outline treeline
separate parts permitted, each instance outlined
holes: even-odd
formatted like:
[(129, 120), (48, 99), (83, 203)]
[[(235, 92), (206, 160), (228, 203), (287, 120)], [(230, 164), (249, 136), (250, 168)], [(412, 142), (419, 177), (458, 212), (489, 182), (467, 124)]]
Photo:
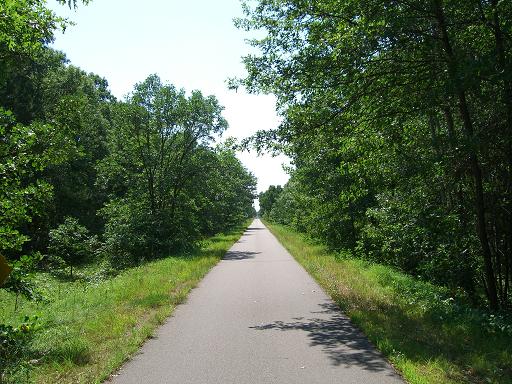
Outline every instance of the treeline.
[[(511, 310), (512, 296), (512, 2), (492, 0), (324, 0), (312, 2), (294, 0), (260, 1), (256, 5), (246, 4), (246, 17), (238, 21), (239, 28), (250, 30), (266, 30), (266, 37), (251, 42), (261, 53), (244, 58), (249, 76), (233, 83), (253, 91), (272, 92), (277, 96), (284, 120), (277, 131), (258, 134), (258, 146), (263, 143), (283, 149), (292, 159), (296, 169), (266, 215), (279, 223), (290, 224), (337, 249), (346, 250), (374, 261), (395, 266), (414, 275), (450, 287), (455, 295), (467, 297), (475, 304), (485, 304), (494, 310)], [(260, 201), (274, 194), (275, 189), (260, 197)]]
[(245, 169), (227, 144), (213, 146), (228, 125), (221, 113), (223, 109), (214, 96), (204, 96), (198, 90), (188, 94), (153, 75), (137, 84), (125, 100), (119, 101), (109, 92), (106, 80), (69, 64), (64, 54), (49, 47), (55, 32), (69, 24), (47, 9), (45, 0), (2, 1), (0, 12), (0, 252), (14, 270), (3, 288), (30, 295), (28, 274), (38, 268), (66, 267), (72, 275), (74, 265), (105, 258), (116, 268), (138, 264), (143, 261), (168, 255), (173, 251), (187, 249), (204, 237), (233, 228), (254, 214), (252, 202), (256, 179)]

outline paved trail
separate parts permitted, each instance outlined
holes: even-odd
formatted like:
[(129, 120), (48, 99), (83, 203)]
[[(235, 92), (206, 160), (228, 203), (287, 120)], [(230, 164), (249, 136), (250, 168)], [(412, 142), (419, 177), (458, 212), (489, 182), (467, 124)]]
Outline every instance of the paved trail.
[(191, 293), (187, 302), (176, 309), (173, 316), (158, 331), (155, 338), (148, 341), (137, 355), (120, 370), (119, 374), (110, 381), (115, 384), (154, 384), (159, 383), (178, 384), (279, 384), (404, 383), (391, 367), (336, 307), (316, 283), (287, 252), (259, 220), (255, 220), (242, 237), (231, 249), (224, 258)]

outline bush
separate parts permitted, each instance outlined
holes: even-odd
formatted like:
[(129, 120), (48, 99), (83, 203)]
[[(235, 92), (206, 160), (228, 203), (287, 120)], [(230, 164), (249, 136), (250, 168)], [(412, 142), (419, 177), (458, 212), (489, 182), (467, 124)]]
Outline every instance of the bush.
[(360, 256), (375, 262), (393, 266), (413, 275), (422, 277), (436, 284), (447, 286), (454, 289), (461, 287), (474, 299), (475, 291), (475, 284), (478, 278), (479, 265), (477, 255), (478, 245), (475, 239), (469, 236), (464, 236), (463, 229), (460, 224), (459, 217), (455, 214), (446, 214), (433, 203), (429, 204), (421, 203), (423, 197), (426, 193), (422, 188), (405, 192), (396, 190), (392, 193), (384, 193), (377, 196), (378, 206), (367, 211), (368, 221), (362, 230), (357, 249)]
[(56, 228), (50, 231), (48, 251), (50, 256), (57, 258), (62, 260), (64, 264), (70, 268), (70, 276), (73, 277), (73, 267), (84, 263), (90, 260), (94, 254), (97, 243), (96, 237), (89, 235), (89, 231), (84, 226), (80, 225), (77, 219), (71, 217), (67, 217), (64, 222)]
[(22, 375), (29, 369), (30, 347), (34, 334), (37, 329), (37, 316), (30, 317), (26, 316), (21, 324), (16, 327), (4, 324), (0, 324), (0, 382), (4, 383), (13, 382), (18, 382), (17, 377)]
[(105, 205), (101, 212), (105, 220), (105, 231), (103, 235), (104, 243), (104, 252), (114, 268), (121, 269), (165, 256), (174, 251), (189, 249), (200, 237), (198, 220), (193, 213), (193, 201), (182, 202), (176, 209), (174, 216), (167, 210), (151, 214), (142, 199), (135, 198), (113, 199)]
[(1, 288), (11, 292), (13, 292), (16, 296), (16, 303), (15, 310), (17, 309), (18, 297), (21, 295), (30, 300), (41, 300), (42, 296), (38, 291), (33, 282), (33, 277), (36, 266), (42, 259), (42, 255), (39, 253), (34, 253), (30, 255), (24, 255), (18, 260), (11, 263), (12, 270), (6, 282)]

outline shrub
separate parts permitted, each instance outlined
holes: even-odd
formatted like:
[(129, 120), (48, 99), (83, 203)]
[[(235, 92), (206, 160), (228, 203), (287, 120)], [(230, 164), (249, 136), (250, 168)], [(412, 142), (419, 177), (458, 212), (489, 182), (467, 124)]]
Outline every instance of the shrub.
[(20, 295), (25, 297), (30, 300), (40, 300), (43, 298), (33, 283), (33, 277), (36, 266), (42, 259), (42, 255), (39, 253), (34, 253), (30, 255), (23, 255), (18, 261), (11, 262), (12, 270), (6, 282), (1, 288), (14, 293), (16, 295), (15, 310), (17, 309), (18, 299)]
[(30, 347), (34, 334), (37, 329), (37, 316), (30, 317), (25, 316), (24, 321), (19, 325), (15, 327), (11, 325), (0, 324), (0, 382), (4, 383), (13, 382), (20, 382), (15, 378), (26, 372), (29, 366), (30, 352)]
[(64, 222), (54, 229), (50, 231), (48, 251), (50, 256), (62, 259), (66, 266), (70, 267), (70, 276), (73, 277), (73, 267), (82, 264), (91, 259), (94, 252), (93, 245), (96, 241), (96, 238), (89, 235), (89, 231), (84, 226), (80, 225), (77, 219), (71, 217), (67, 217)]

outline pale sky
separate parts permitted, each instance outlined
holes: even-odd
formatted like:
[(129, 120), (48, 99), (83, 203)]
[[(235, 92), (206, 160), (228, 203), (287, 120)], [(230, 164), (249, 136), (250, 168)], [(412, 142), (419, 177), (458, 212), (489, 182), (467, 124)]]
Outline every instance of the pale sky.
[[(57, 33), (54, 48), (64, 51), (71, 63), (88, 72), (93, 72), (107, 79), (112, 93), (121, 100), (131, 90), (135, 83), (143, 81), (149, 74), (156, 73), (161, 79), (189, 92), (194, 89), (200, 89), (205, 95), (214, 94), (225, 108), (224, 115), (230, 126), (223, 137), (245, 138), (260, 129), (276, 128), (280, 121), (275, 111), (275, 97), (268, 95), (249, 95), (239, 88), (238, 92), (227, 90), (226, 79), (230, 77), (243, 76), (245, 71), (240, 58), (252, 49), (243, 41), (249, 35), (235, 28), (232, 19), (242, 15), (239, 0), (144, 0), (94, 0), (87, 6), (80, 5), (76, 12), (49, 0), (49, 6), (62, 16), (67, 17), (77, 24), (67, 29), (64, 34)], [(288, 161), (285, 156), (280, 156), (273, 158), (269, 155), (258, 156), (254, 153), (241, 153), (237, 155), (244, 164), (258, 178), (258, 192), (266, 190), (269, 185), (283, 185), (289, 179), (281, 166)]]

